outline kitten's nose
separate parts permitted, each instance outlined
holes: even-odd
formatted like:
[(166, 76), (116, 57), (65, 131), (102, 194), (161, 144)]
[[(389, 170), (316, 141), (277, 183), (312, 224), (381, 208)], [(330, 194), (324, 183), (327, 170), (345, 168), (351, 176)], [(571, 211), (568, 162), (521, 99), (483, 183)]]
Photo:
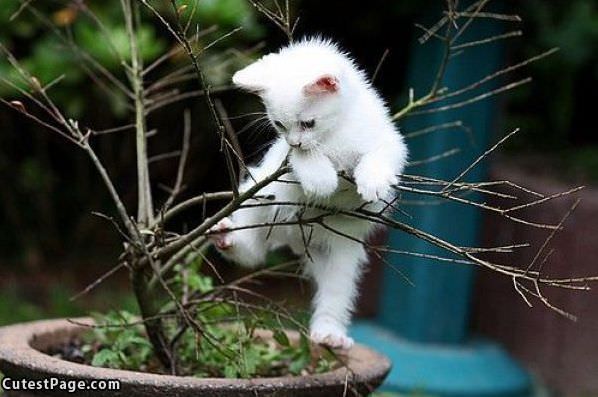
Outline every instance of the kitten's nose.
[(290, 147), (297, 149), (301, 147), (301, 135), (293, 131), (290, 131), (285, 138)]
[(290, 135), (286, 137), (287, 143), (293, 148), (300, 148), (301, 144), (301, 141), (298, 136), (296, 136)]

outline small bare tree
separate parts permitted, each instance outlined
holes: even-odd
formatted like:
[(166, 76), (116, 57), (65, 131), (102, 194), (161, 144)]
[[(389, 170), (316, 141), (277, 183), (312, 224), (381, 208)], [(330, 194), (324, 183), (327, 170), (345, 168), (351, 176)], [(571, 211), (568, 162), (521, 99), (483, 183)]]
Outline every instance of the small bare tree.
[[(137, 172), (137, 201), (136, 216), (126, 207), (109, 174), (94, 148), (94, 138), (102, 132), (69, 117), (53, 101), (49, 92), (58, 82), (41, 82), (23, 67), (9, 49), (0, 44), (0, 49), (18, 73), (20, 81), (12, 81), (2, 76), (2, 81), (20, 92), (20, 99), (0, 98), (1, 102), (63, 138), (88, 156), (105, 185), (114, 205), (116, 217), (98, 214), (111, 222), (122, 239), (124, 248), (115, 267), (96, 280), (82, 292), (86, 293), (120, 269), (127, 268), (131, 275), (131, 283), (149, 339), (157, 357), (166, 370), (177, 374), (176, 344), (183, 332), (190, 329), (200, 338), (211, 338), (196, 315), (197, 305), (208, 302), (234, 302), (237, 306), (251, 310), (257, 306), (244, 300), (242, 296), (267, 298), (240, 286), (264, 274), (276, 274), (289, 263), (257, 271), (228, 283), (223, 283), (207, 293), (189, 291), (181, 298), (172, 291), (167, 281), (176, 266), (205, 256), (210, 228), (237, 209), (252, 206), (307, 206), (305, 203), (281, 202), (260, 195), (260, 189), (279, 180), (291, 170), (286, 164), (242, 193), (237, 190), (240, 172), (245, 166), (237, 140), (221, 102), (215, 99), (200, 62), (204, 50), (197, 51), (194, 44), (202, 32), (191, 21), (198, 0), (190, 0), (193, 9), (187, 13), (173, 0), (168, 0), (170, 11), (155, 7), (147, 0), (120, 0), (130, 48), (130, 58), (121, 60), (128, 80), (122, 81), (87, 54), (39, 12), (30, 1), (21, 0), (22, 8), (18, 11), (28, 10), (64, 40), (65, 44), (79, 55), (92, 76), (110, 89), (123, 93), (130, 100), (135, 137)], [(518, 211), (572, 194), (579, 188), (548, 196), (507, 181), (464, 182), (464, 177), (518, 131), (514, 130), (502, 138), (451, 180), (439, 180), (432, 176), (405, 174), (400, 176), (401, 183), (394, 187), (398, 198), (388, 203), (382, 211), (373, 212), (361, 206), (348, 211), (322, 207), (319, 216), (245, 226), (255, 228), (271, 228), (278, 225), (320, 226), (347, 239), (355, 239), (327, 224), (327, 217), (333, 214), (362, 219), (410, 234), (442, 249), (446, 256), (404, 251), (396, 247), (374, 245), (366, 241), (358, 241), (377, 257), (392, 254), (426, 258), (442, 262), (479, 266), (510, 278), (515, 289), (529, 306), (534, 299), (569, 318), (575, 317), (551, 303), (544, 293), (545, 287), (588, 290), (588, 282), (597, 281), (598, 277), (548, 277), (544, 271), (547, 259), (544, 253), (577, 202), (558, 224), (541, 224), (518, 217)], [(163, 203), (156, 203), (152, 195), (152, 185), (148, 162), (148, 114), (161, 106), (193, 97), (202, 97), (207, 103), (214, 130), (221, 142), (220, 150), (225, 158), (231, 191), (207, 192), (186, 200), (178, 199), (183, 186), (192, 130), (189, 111), (183, 113), (184, 129), (177, 171), (169, 196)], [(549, 235), (529, 264), (495, 263), (482, 258), (489, 252), (510, 252), (528, 244), (485, 248), (460, 246), (419, 229), (392, 215), (403, 211), (401, 196), (405, 192), (441, 202), (448, 201), (474, 207), (524, 225), (547, 230)], [(394, 113), (394, 120), (399, 121), (409, 116), (445, 111), (478, 102), (528, 83), (530, 78), (513, 81), (480, 94), (474, 94), (481, 87), (554, 53), (554, 49), (506, 67), (466, 86), (450, 90), (442, 85), (446, 68), (452, 57), (475, 46), (519, 36), (519, 30), (467, 42), (460, 40), (474, 20), (489, 18), (517, 23), (520, 17), (485, 11), (489, 0), (480, 0), (463, 9), (458, 8), (457, 0), (447, 0), (447, 7), (441, 19), (431, 27), (416, 25), (424, 31), (419, 41), (440, 40), (443, 46), (443, 57), (432, 79), (431, 90), (419, 97), (410, 89), (408, 102)], [(148, 10), (171, 34), (178, 46), (146, 66), (141, 59), (137, 33), (142, 10)], [(291, 41), (297, 21), (292, 18), (289, 3), (279, 4), (276, 0), (269, 6), (256, 0), (249, 0), (254, 7), (279, 27)], [(175, 215), (215, 200), (225, 203), (184, 234), (171, 230), (169, 224)], [(143, 77), (177, 52), (187, 54), (189, 65), (163, 76), (149, 88)], [(450, 128), (466, 128), (460, 120), (407, 132), (407, 138), (419, 136)], [(510, 206), (498, 207), (468, 197), (471, 193), (508, 199), (514, 203)], [(198, 90), (186, 92), (168, 91), (172, 86), (192, 79), (199, 85)], [(268, 307), (294, 323), (293, 315), (269, 300)], [(164, 321), (173, 317), (179, 326), (174, 335), (167, 334)], [(411, 163), (434, 161), (455, 153), (449, 152)], [(512, 187), (517, 195), (502, 193), (500, 187)], [(94, 15), (100, 34), (104, 27)], [(169, 301), (164, 305), (159, 298), (165, 294)], [(130, 131), (116, 126), (112, 131)], [(91, 13), (80, 0), (79, 6)], [(224, 34), (219, 40), (224, 39), (234, 31)]]

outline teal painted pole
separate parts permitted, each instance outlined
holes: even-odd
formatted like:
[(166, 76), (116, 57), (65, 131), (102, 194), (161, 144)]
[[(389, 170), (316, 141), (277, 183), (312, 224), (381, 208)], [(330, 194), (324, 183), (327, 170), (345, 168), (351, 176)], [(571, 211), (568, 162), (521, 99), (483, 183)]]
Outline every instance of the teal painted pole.
[[(385, 269), (380, 321), (411, 341), (441, 343), (461, 343), (467, 336), (467, 328), (474, 269), (469, 266), (459, 266), (434, 263), (425, 259), (402, 257), (391, 257), (392, 262), (416, 285), (412, 288), (392, 274), (393, 269)], [(488, 100), (464, 108), (421, 116), (407, 118), (401, 127), (405, 133), (427, 127), (460, 120), (471, 129), (471, 135), (460, 129), (441, 130), (409, 140), (410, 158), (415, 161), (427, 159), (453, 149), (461, 150), (458, 154), (419, 166), (408, 168), (406, 172), (450, 181), (476, 159), (478, 155), (486, 149), (496, 114), (496, 101)], [(479, 245), (480, 215), (479, 210), (473, 207), (447, 202), (440, 205), (416, 205), (403, 207), (412, 217), (415, 226), (455, 244), (465, 246), (475, 246)], [(482, 50), (470, 50), (453, 59), (447, 69), (443, 85), (454, 88), (464, 86), (498, 69), (500, 64), (501, 52), (498, 44)], [(419, 46), (413, 52), (409, 81), (414, 82), (415, 92), (422, 94), (431, 89), (427, 85), (442, 52), (441, 46), (430, 43), (426, 46)], [(447, 256), (447, 252), (399, 231), (390, 235), (390, 244), (395, 247), (413, 252)], [(467, 175), (468, 180), (482, 180), (486, 174), (484, 165), (480, 164)], [(425, 197), (414, 195), (404, 195), (404, 201), (423, 201)], [(493, 32), (484, 31), (484, 36), (491, 36)]]
[[(415, 285), (410, 285), (391, 268), (385, 269), (379, 318), (375, 324), (363, 323), (356, 325), (352, 331), (355, 337), (389, 354), (395, 365), (384, 387), (405, 392), (420, 390), (435, 396), (474, 397), (525, 396), (529, 394), (530, 383), (527, 375), (503, 350), (490, 342), (474, 339), (469, 335), (468, 328), (475, 269), (471, 266), (441, 263), (408, 256), (392, 255), (387, 259)], [(459, 154), (429, 163), (407, 169), (406, 172), (447, 180), (453, 179), (487, 149), (497, 114), (496, 100), (485, 100), (472, 105), (448, 111), (406, 118), (400, 127), (406, 133), (426, 127), (460, 120), (471, 129), (472, 134), (453, 128), (409, 139), (410, 160), (423, 160), (452, 149), (461, 149)], [(468, 246), (480, 246), (481, 213), (475, 208), (454, 203), (445, 203), (440, 205), (424, 205), (402, 206), (413, 218), (398, 214), (402, 220), (457, 245)], [(465, 86), (499, 69), (502, 64), (502, 47), (497, 43), (470, 49), (452, 59), (442, 85), (455, 89)], [(416, 97), (427, 92), (442, 53), (441, 46), (430, 43), (413, 49), (408, 81), (414, 86)], [(389, 236), (390, 244), (397, 249), (447, 257), (447, 252), (399, 231), (392, 231)], [(492, 36), (499, 33), (499, 24), (491, 22), (475, 23), (469, 30), (469, 36), (475, 38)], [(484, 180), (487, 168), (481, 163), (467, 175), (466, 180), (475, 181)], [(485, 86), (467, 95), (474, 96), (493, 87)], [(422, 201), (422, 196), (405, 195), (402, 199)], [(460, 96), (452, 101), (458, 103)], [(467, 196), (473, 200), (480, 197)]]

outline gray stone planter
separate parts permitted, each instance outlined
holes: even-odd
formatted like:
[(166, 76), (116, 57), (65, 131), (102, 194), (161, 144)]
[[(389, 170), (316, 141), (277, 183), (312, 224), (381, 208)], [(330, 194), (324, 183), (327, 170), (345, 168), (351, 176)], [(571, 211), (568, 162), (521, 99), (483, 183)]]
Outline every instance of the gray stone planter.
[[(46, 390), (26, 393), (18, 392), (7, 392), (8, 396), (109, 396), (145, 397), (156, 396), (256, 397), (320, 397), (351, 396), (366, 395), (380, 385), (388, 373), (391, 365), (387, 358), (363, 346), (357, 345), (348, 352), (347, 368), (341, 368), (328, 373), (306, 376), (266, 378), (240, 380), (234, 379), (179, 377), (100, 368), (77, 364), (58, 359), (45, 354), (40, 351), (67, 341), (84, 331), (84, 327), (75, 325), (63, 319), (19, 324), (0, 328), (0, 369), (7, 378), (16, 379), (39, 380), (54, 378), (64, 381), (120, 380), (120, 391), (89, 391), (79, 390), (73, 394), (63, 390)], [(77, 318), (78, 322), (91, 320)]]

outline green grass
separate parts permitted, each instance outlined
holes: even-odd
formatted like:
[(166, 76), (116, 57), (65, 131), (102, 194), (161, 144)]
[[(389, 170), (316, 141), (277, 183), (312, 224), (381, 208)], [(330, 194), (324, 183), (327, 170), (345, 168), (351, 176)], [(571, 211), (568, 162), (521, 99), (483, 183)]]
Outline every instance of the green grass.
[(39, 292), (34, 295), (30, 292), (11, 287), (0, 289), (0, 326), (23, 322), (49, 318), (85, 316), (92, 310), (105, 310), (117, 306), (126, 310), (135, 310), (135, 303), (133, 297), (121, 291), (103, 291), (75, 301), (70, 301), (75, 291), (60, 285), (55, 285), (47, 288), (47, 292)]

